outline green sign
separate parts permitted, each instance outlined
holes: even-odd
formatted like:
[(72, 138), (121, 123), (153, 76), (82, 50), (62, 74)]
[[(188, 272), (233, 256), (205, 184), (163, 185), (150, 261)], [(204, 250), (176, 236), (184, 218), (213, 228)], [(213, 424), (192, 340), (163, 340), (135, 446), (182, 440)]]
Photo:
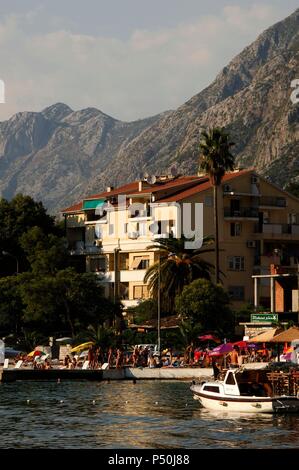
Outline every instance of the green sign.
[(271, 322), (278, 321), (278, 314), (270, 313), (266, 313), (264, 314), (251, 314), (251, 322)]

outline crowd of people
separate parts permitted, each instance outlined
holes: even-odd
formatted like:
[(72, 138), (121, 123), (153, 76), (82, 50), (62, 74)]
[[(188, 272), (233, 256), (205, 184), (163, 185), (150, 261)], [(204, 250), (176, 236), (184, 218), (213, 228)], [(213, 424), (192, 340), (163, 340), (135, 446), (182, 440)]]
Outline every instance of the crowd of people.
[[(162, 352), (161, 355), (156, 354), (149, 346), (136, 345), (131, 351), (126, 350), (121, 346), (115, 348), (111, 347), (104, 349), (99, 346), (91, 346), (88, 350), (85, 355), (79, 354), (67, 354), (59, 365), (68, 369), (78, 369), (82, 368), (85, 361), (88, 361), (88, 369), (115, 368), (122, 368), (123, 366), (156, 368), (159, 367), (211, 367), (220, 369), (224, 366), (237, 367), (243, 364), (253, 362), (268, 362), (274, 360), (275, 356), (272, 350), (264, 345), (258, 350), (254, 348), (246, 348), (241, 349), (236, 345), (231, 352), (217, 356), (211, 355), (212, 350), (207, 347), (195, 347), (192, 343), (182, 352), (175, 351), (170, 347)], [(25, 364), (32, 361), (34, 369), (48, 369), (52, 368), (51, 360), (47, 357), (44, 361), (39, 357), (33, 357), (29, 358), (23, 355), (16, 358), (16, 362), (20, 358)]]

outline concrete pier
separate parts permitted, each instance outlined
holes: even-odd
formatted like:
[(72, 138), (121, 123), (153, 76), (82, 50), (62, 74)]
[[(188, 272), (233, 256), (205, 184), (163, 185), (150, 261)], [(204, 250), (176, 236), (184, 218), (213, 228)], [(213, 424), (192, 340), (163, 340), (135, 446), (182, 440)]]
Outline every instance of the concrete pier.
[[(213, 375), (213, 368), (188, 367), (178, 368), (143, 368), (139, 367), (137, 368), (125, 367), (120, 369), (94, 370), (68, 369), (60, 369), (56, 368), (45, 370), (23, 368), (17, 369), (12, 368), (0, 370), (0, 381), (5, 382), (13, 382), (19, 380), (30, 380), (37, 381), (44, 380), (48, 381), (83, 380), (95, 381), (118, 380), (198, 380), (206, 378), (211, 378)], [(253, 363), (244, 365), (248, 369), (259, 369), (267, 367), (267, 363)]]

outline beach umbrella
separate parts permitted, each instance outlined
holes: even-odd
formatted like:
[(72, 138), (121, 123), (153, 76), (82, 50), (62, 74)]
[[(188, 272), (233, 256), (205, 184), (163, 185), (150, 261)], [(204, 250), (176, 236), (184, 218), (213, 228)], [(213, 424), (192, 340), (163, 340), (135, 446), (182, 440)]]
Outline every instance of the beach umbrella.
[(81, 352), (79, 356), (81, 358), (82, 357), (86, 357), (88, 354), (88, 350), (84, 350), (86, 351)]
[(201, 341), (213, 341), (217, 343), (221, 342), (220, 339), (215, 336), (216, 335), (211, 334), (207, 334), (205, 335), (200, 336), (197, 338)]
[(218, 346), (213, 349), (209, 354), (209, 356), (217, 356), (221, 355), (226, 354), (232, 351), (233, 349), (234, 344), (229, 342), (230, 343), (225, 343)]
[(293, 326), (277, 335), (273, 338), (271, 342), (278, 343), (290, 342), (295, 340), (299, 340), (299, 328)]
[(283, 331), (281, 328), (271, 328), (267, 330), (254, 337), (250, 338), (249, 339), (250, 342), (255, 343), (261, 342), (264, 343), (269, 342), (273, 342), (274, 337)]
[(90, 341), (91, 342), (86, 342), (76, 346), (77, 347), (75, 347), (71, 349), (71, 352), (80, 352), (89, 348), (92, 346), (93, 346), (94, 343)]
[(58, 338), (55, 340), (57, 344), (58, 343), (72, 343), (73, 341), (74, 340), (70, 337), (61, 337), (63, 338)]
[(46, 353), (42, 351), (36, 350), (33, 351), (27, 354), (27, 357), (33, 357), (45, 355)]
[(248, 347), (248, 343), (245, 341), (237, 341), (239, 342), (235, 342), (232, 344), (239, 346), (237, 347), (244, 349), (242, 348), (246, 348)]

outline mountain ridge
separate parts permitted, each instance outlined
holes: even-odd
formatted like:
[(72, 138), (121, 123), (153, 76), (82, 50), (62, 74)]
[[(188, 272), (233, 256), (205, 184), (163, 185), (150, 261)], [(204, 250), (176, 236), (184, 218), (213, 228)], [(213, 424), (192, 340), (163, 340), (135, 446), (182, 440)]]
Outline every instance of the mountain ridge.
[(251, 44), (244, 49), (221, 70), (210, 85), (176, 109), (131, 122), (122, 122), (92, 107), (77, 111), (62, 103), (56, 103), (37, 113), (30, 112), (18, 113), (8, 120), (0, 123), (0, 190), (3, 196), (10, 198), (17, 192), (24, 192), (42, 200), (51, 212), (56, 212), (90, 194), (99, 192), (109, 185), (118, 185), (143, 176), (144, 172), (155, 173), (167, 172), (174, 162), (181, 174), (196, 173), (198, 165), (198, 144), (201, 129), (213, 126), (226, 127), (236, 144), (235, 153), (240, 166), (254, 166), (265, 176), (282, 186), (291, 179), (299, 179), (299, 162), (297, 157), (299, 149), (299, 105), (291, 102), (291, 81), (299, 76), (299, 8), (293, 14), (267, 29)]

